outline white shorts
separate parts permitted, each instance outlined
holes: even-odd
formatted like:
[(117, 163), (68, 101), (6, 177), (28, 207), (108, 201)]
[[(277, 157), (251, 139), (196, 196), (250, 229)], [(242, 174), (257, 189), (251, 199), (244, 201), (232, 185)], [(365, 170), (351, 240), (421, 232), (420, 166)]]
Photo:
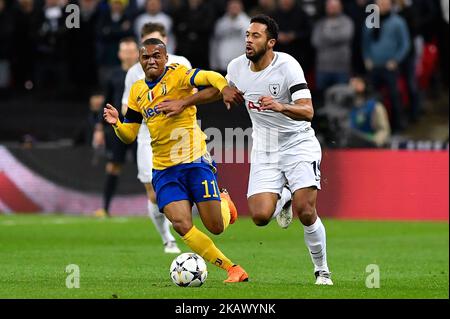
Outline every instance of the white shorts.
[(257, 151), (252, 151), (252, 158), (249, 179), (247, 197), (264, 192), (276, 193), (280, 195), (285, 184), (287, 183), (292, 193), (299, 189), (314, 186), (320, 190), (320, 162), (322, 157), (320, 144), (316, 137), (311, 137), (301, 141), (295, 148), (275, 153), (269, 153)]
[(152, 160), (153, 156), (152, 155), (151, 138), (147, 127), (144, 121), (140, 127), (137, 139), (137, 155), (138, 179), (143, 183), (152, 183), (152, 170), (153, 164)]

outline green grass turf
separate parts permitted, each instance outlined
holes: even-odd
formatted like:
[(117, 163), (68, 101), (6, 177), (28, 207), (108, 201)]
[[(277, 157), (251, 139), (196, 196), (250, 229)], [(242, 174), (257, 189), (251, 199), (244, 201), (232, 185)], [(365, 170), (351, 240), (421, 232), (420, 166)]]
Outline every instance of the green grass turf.
[[(247, 218), (241, 218), (223, 234), (219, 236), (211, 235), (217, 246), (230, 258), (244, 267), (250, 275), (250, 282), (238, 284), (222, 284), (227, 273), (208, 263), (208, 279), (201, 288), (182, 288), (174, 285), (169, 278), (169, 266), (174, 256), (163, 253), (161, 242), (149, 219), (142, 217), (101, 219), (55, 215), (2, 215), (0, 219), (0, 298), (208, 298), (274, 298), (449, 298), (449, 223), (413, 222), (389, 222), (324, 220), (328, 239), (328, 259), (335, 285), (331, 287), (318, 287), (313, 284), (312, 264), (304, 243), (302, 229), (297, 221), (286, 230), (281, 230), (274, 221), (266, 227), (258, 228)], [(69, 264), (77, 264), (80, 268), (80, 289), (68, 289), (65, 285), (67, 274), (64, 267)], [(367, 275), (366, 266), (370, 264), (377, 264), (380, 269), (380, 289), (368, 289), (365, 285)], [(176, 235), (183, 252), (190, 251)], [(199, 227), (200, 221), (194, 220)]]

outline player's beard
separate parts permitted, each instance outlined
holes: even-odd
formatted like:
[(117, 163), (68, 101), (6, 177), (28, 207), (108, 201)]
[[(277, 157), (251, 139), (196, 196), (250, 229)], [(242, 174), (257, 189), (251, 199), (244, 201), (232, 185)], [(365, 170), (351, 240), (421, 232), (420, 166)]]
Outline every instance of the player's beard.
[(251, 61), (254, 63), (256, 63), (264, 56), (267, 51), (267, 47), (264, 47), (258, 51), (255, 50), (254, 54), (252, 55), (250, 55), (246, 54), (246, 57)]

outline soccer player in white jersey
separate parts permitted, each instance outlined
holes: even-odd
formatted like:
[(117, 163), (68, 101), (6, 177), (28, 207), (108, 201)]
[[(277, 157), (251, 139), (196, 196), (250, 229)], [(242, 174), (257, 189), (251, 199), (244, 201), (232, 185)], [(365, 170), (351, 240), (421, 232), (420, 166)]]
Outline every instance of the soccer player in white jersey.
[[(146, 125), (141, 125), (137, 139), (137, 154), (138, 178), (145, 186), (148, 197), (148, 214), (158, 231), (164, 244), (164, 251), (167, 253), (181, 253), (173, 236), (170, 231), (170, 223), (164, 215), (160, 213), (156, 202), (156, 198), (152, 183), (152, 158), (151, 137)], [(130, 90), (133, 83), (145, 77), (145, 74), (140, 63), (138, 62), (128, 70), (125, 80), (125, 87), (122, 99), (122, 112), (125, 113), (127, 106)], [(141, 42), (151, 38), (158, 38), (167, 44), (167, 38), (165, 29), (163, 25), (158, 23), (147, 23), (142, 27), (141, 34)], [(168, 54), (168, 64), (177, 63), (187, 66), (190, 70), (192, 67), (190, 63), (185, 57), (176, 55)]]
[(293, 211), (298, 215), (304, 229), (304, 238), (313, 262), (317, 285), (332, 285), (326, 257), (326, 235), (324, 226), (317, 214), (316, 207), (317, 191), (320, 187), (320, 173), (321, 147), (310, 124), (314, 113), (311, 96), (300, 64), (289, 54), (273, 51), (278, 35), (278, 26), (273, 19), (265, 15), (260, 15), (251, 19), (250, 25), (246, 33), (246, 49), (245, 54), (231, 61), (228, 66), (227, 75), (228, 82), (243, 93), (245, 101), (253, 126), (253, 145), (247, 197), (249, 207), (254, 223), (259, 226), (267, 225), (272, 218), (276, 217), (281, 227), (286, 228), (292, 220)]

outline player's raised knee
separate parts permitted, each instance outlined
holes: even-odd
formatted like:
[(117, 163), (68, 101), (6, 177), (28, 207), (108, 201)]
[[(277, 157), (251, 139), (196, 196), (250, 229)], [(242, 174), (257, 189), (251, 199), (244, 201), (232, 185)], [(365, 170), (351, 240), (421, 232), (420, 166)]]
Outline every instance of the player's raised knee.
[(221, 234), (224, 230), (224, 226), (222, 222), (217, 222), (215, 223), (211, 223), (207, 225), (205, 225), (210, 232), (215, 235), (217, 235)]
[(270, 216), (269, 218), (266, 213), (265, 213), (261, 210), (254, 210), (250, 209), (253, 222), (258, 226), (264, 226), (268, 224), (270, 220)]
[(314, 222), (316, 214), (316, 210), (315, 206), (313, 202), (310, 202), (306, 201), (308, 202), (294, 203), (293, 206), (293, 212), (296, 213), (303, 224), (311, 224)]
[(208, 230), (212, 233), (212, 234), (217, 235), (221, 234), (224, 230), (223, 224), (222, 226), (216, 226)]

